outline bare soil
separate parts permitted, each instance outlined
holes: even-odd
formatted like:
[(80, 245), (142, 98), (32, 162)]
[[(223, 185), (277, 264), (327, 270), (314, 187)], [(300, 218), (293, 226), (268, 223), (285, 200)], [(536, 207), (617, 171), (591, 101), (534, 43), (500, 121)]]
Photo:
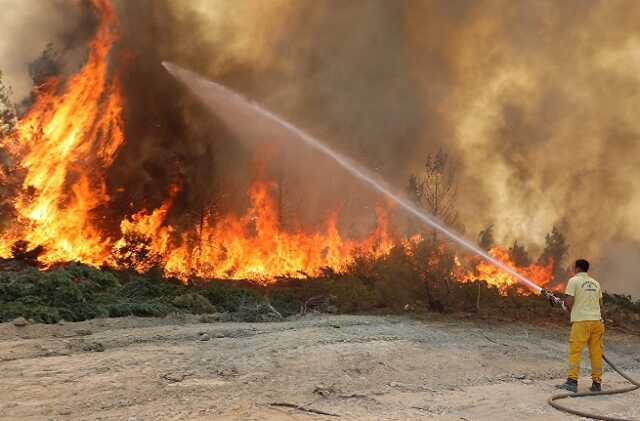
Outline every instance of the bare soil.
[[(308, 315), (302, 318), (270, 323), (200, 322), (196, 317), (156, 319), (127, 318), (105, 319), (59, 325), (30, 325), (21, 327), (0, 323), (0, 420), (136, 420), (401, 420), (424, 419), (459, 420), (520, 420), (573, 419), (548, 407), (546, 397), (556, 392), (553, 386), (563, 381), (567, 327), (490, 322), (451, 317), (420, 320), (404, 317)], [(568, 402), (576, 407), (622, 417), (640, 419), (640, 392), (614, 397), (597, 397)], [(607, 338), (607, 354), (633, 375), (640, 378), (640, 338), (610, 331)], [(605, 388), (623, 385), (622, 378), (608, 371), (605, 376)], [(579, 387), (586, 388), (591, 384), (586, 376)]]

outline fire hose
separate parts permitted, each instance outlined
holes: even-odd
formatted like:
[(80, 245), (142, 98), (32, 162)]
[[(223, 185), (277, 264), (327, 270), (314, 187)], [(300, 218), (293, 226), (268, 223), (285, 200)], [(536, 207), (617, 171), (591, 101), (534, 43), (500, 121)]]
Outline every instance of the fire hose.
[[(629, 387), (596, 392), (561, 393), (552, 396), (548, 399), (548, 403), (557, 410), (582, 417), (607, 421), (634, 421), (629, 419), (606, 416), (573, 409), (559, 404), (557, 401), (568, 398), (577, 398), (589, 396), (596, 396), (613, 395), (631, 392), (640, 389), (640, 382), (633, 379), (626, 374), (604, 355), (603, 356), (604, 361), (616, 372), (634, 386)], [(568, 311), (563, 301), (552, 293), (543, 289), (540, 293), (547, 298), (553, 304), (561, 306), (564, 311)]]

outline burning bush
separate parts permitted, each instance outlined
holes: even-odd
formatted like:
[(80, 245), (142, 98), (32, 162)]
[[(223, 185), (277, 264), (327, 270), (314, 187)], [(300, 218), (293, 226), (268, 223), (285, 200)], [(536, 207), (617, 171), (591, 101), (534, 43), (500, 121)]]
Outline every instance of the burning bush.
[(146, 271), (161, 264), (162, 261), (161, 256), (152, 249), (152, 239), (148, 236), (134, 232), (130, 232), (125, 234), (121, 240), (117, 242), (114, 247), (113, 256), (114, 261), (117, 267), (124, 268), (133, 271)]

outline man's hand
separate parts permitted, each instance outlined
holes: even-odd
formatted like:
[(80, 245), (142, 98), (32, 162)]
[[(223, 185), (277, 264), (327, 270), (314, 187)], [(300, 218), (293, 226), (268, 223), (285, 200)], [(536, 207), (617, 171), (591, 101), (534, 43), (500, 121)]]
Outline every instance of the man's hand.
[(564, 302), (568, 312), (571, 312), (574, 302), (574, 297), (569, 295), (568, 294), (565, 298)]

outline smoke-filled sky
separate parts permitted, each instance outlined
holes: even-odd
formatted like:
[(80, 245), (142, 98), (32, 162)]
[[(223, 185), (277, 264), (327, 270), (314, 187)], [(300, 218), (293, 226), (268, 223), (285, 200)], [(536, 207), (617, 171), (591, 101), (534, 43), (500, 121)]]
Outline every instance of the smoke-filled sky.
[[(543, 243), (545, 234), (557, 223), (569, 237), (571, 257), (588, 256), (616, 269), (632, 263), (618, 257), (638, 255), (640, 234), (640, 120), (634, 113), (640, 108), (640, 2), (611, 0), (518, 1), (316, 0), (137, 0), (115, 2), (122, 20), (122, 49), (132, 54), (130, 89), (141, 89), (128, 108), (147, 109), (150, 103), (175, 101), (155, 117), (179, 107), (183, 124), (195, 133), (181, 143), (183, 159), (192, 162), (226, 153), (237, 154), (233, 146), (209, 147), (206, 142), (208, 124), (194, 102), (179, 87), (166, 87), (172, 80), (161, 74), (160, 60), (170, 60), (222, 82), (264, 104), (376, 171), (401, 188), (411, 172), (419, 171), (426, 155), (441, 147), (455, 159), (459, 172), (458, 209), (469, 237), (494, 222), (498, 240), (509, 242), (516, 238), (534, 247)], [(86, 38), (86, 13), (79, 12), (76, 1), (0, 0), (0, 67), (18, 99), (27, 95), (30, 87), (27, 67), (50, 41), (74, 63), (78, 60), (78, 47)], [(640, 293), (640, 281), (630, 271), (608, 269), (601, 274), (628, 291)], [(166, 144), (138, 143), (136, 152), (152, 154), (160, 162)], [(121, 174), (137, 171), (121, 158)], [(189, 169), (200, 181), (208, 173), (206, 169)], [(149, 74), (142, 85), (136, 77)], [(149, 180), (155, 171), (147, 169)]]

